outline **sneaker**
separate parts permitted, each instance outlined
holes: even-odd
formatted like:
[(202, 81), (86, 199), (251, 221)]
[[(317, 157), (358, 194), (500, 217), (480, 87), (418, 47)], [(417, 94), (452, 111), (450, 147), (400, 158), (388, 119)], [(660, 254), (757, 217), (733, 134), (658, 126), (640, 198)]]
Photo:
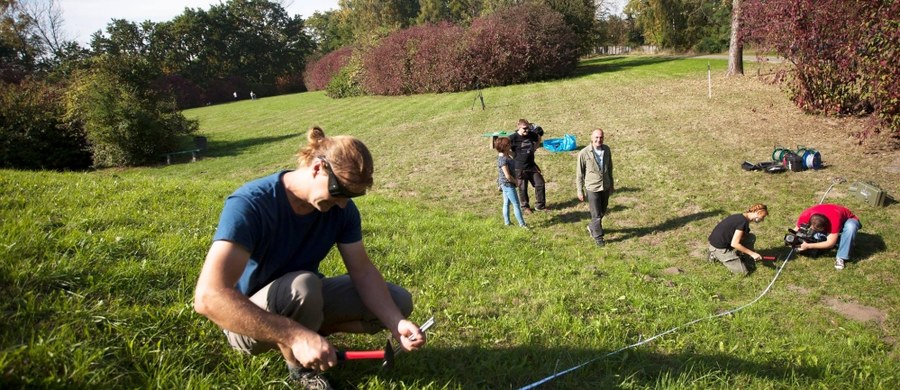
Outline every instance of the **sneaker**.
[(333, 389), (323, 374), (316, 371), (302, 368), (296, 370), (292, 369), (289, 369), (291, 382), (300, 389), (311, 390), (331, 390)]
[(843, 270), (845, 266), (845, 260), (840, 258), (836, 258), (835, 264), (834, 266), (836, 270)]

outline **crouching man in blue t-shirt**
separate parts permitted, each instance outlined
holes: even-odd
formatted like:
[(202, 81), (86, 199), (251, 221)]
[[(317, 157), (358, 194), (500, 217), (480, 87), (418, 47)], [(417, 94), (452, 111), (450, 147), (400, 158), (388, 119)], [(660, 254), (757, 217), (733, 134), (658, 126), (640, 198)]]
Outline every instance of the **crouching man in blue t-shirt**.
[[(286, 360), (292, 378), (307, 388), (331, 388), (321, 373), (337, 364), (336, 350), (324, 336), (337, 332), (374, 333), (387, 328), (406, 350), (415, 350), (425, 345), (425, 337), (417, 325), (405, 318), (413, 311), (411, 294), (401, 287), (387, 283), (368, 257), (362, 241), (360, 213), (350, 198), (363, 195), (373, 182), (373, 159), (367, 147), (359, 140), (347, 136), (326, 137), (321, 128), (313, 127), (307, 135), (309, 143), (298, 152), (298, 169), (285, 171), (247, 183), (227, 198), (212, 245), (207, 255), (196, 286), (194, 309), (224, 329), (231, 347), (253, 354), (278, 348)], [(318, 272), (319, 264), (336, 243), (349, 274), (336, 277), (324, 277)]]

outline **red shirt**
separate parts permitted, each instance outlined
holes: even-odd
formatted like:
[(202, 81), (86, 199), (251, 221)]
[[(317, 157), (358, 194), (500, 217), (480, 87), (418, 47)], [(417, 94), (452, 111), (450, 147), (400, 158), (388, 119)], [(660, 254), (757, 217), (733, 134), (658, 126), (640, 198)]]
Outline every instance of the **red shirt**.
[(821, 204), (809, 208), (803, 211), (800, 215), (797, 221), (797, 226), (804, 224), (809, 223), (810, 217), (814, 214), (823, 214), (830, 223), (830, 234), (837, 234), (842, 231), (844, 223), (849, 219), (853, 219), (860, 220), (850, 210), (843, 206), (832, 204)]

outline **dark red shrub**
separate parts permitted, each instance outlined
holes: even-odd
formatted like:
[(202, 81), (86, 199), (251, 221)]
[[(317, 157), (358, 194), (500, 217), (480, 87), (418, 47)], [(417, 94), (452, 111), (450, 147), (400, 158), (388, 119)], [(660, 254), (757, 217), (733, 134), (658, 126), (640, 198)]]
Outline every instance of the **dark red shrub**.
[(465, 53), (464, 38), (465, 30), (458, 26), (445, 22), (440, 24), (422, 26), (419, 30), (419, 37), (416, 48), (410, 63), (410, 82), (414, 93), (445, 92), (453, 92), (468, 89), (470, 86), (464, 82), (466, 78), (465, 70), (462, 65)]
[(466, 43), (467, 51), (466, 59), (469, 72), (482, 85), (501, 85), (566, 76), (574, 70), (578, 59), (577, 41), (570, 27), (566, 25), (562, 15), (546, 6), (535, 4), (527, 4), (505, 9), (474, 21), (467, 35)]
[(421, 27), (414, 27), (400, 30), (382, 39), (379, 43), (364, 54), (362, 58), (362, 63), (364, 74), (361, 81), (363, 88), (367, 93), (379, 95), (402, 95), (411, 93), (410, 75), (411, 59), (415, 52)]
[(351, 47), (343, 47), (329, 53), (317, 60), (308, 63), (303, 74), (304, 83), (307, 89), (311, 91), (323, 90), (342, 67), (346, 65), (349, 61), (353, 51)]
[(504, 85), (566, 76), (574, 70), (578, 57), (577, 41), (572, 31), (565, 23), (561, 14), (546, 6), (529, 4), (509, 8), (475, 20), (468, 31), (448, 23), (420, 26), (398, 31), (384, 38), (362, 57), (364, 73), (362, 82), (365, 92), (374, 94), (393, 95), (416, 93), (461, 91), (486, 86)]
[(788, 85), (793, 101), (806, 111), (834, 115), (861, 115), (876, 113), (884, 126), (895, 132), (900, 131), (900, 72), (895, 62), (900, 55), (900, 32), (896, 15), (900, 15), (900, 2), (888, 0), (744, 0), (744, 26), (742, 33), (746, 40), (765, 50), (771, 50), (786, 58), (793, 66), (793, 77), (789, 78)]

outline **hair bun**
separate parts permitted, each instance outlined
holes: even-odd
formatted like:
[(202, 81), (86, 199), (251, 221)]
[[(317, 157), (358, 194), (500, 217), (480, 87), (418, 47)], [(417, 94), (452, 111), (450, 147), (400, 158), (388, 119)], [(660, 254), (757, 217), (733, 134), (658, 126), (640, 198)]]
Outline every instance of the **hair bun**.
[(312, 126), (308, 131), (307, 135), (307, 139), (310, 144), (317, 144), (326, 137), (322, 128), (318, 126)]

